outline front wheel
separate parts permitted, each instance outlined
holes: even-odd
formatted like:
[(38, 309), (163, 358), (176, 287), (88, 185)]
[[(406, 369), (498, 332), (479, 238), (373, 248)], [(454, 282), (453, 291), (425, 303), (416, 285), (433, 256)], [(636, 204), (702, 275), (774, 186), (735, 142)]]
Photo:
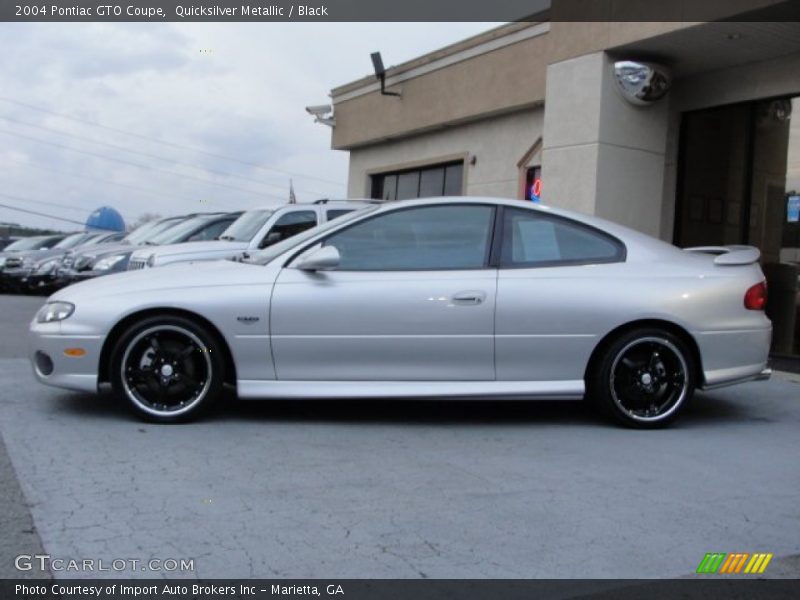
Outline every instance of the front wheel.
[(683, 341), (669, 332), (660, 329), (642, 328), (624, 334), (612, 341), (598, 361), (588, 383), (588, 391), (596, 403), (621, 424), (638, 428), (655, 428), (664, 426), (674, 420), (690, 401), (694, 393), (695, 367), (691, 354)]
[(122, 400), (140, 417), (149, 421), (165, 423), (187, 421), (197, 417), (211, 406), (221, 394), (224, 380), (224, 364), (219, 343), (215, 336), (204, 327), (186, 318), (175, 316), (146, 318), (124, 331), (112, 354), (111, 379), (115, 395)]

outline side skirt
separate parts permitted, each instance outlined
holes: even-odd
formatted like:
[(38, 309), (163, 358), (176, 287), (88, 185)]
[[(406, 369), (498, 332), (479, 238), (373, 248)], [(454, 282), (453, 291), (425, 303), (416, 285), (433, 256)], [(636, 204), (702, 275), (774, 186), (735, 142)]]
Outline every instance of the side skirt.
[(373, 398), (426, 398), (469, 399), (480, 400), (489, 398), (501, 399), (578, 400), (584, 397), (585, 387), (583, 380), (569, 381), (480, 381), (458, 382), (434, 381), (305, 381), (238, 380), (237, 385), (239, 397), (243, 399), (340, 399)]

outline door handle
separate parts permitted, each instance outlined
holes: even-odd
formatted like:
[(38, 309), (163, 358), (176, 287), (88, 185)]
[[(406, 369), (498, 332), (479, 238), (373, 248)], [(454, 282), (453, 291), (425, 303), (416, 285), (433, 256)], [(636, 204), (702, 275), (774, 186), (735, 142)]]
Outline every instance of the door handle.
[(454, 294), (452, 298), (453, 303), (465, 305), (476, 305), (480, 304), (485, 300), (486, 294), (480, 291), (465, 291)]

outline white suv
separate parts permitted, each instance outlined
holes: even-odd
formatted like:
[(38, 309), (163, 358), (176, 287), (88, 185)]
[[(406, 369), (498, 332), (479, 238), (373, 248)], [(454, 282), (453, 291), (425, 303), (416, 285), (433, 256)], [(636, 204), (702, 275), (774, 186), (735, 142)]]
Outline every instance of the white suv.
[(183, 243), (143, 248), (132, 253), (127, 270), (136, 270), (180, 262), (213, 260), (239, 258), (244, 254), (266, 248), (282, 240), (342, 215), (364, 207), (366, 200), (332, 201), (318, 201), (313, 204), (289, 204), (276, 209), (266, 208), (247, 211), (234, 221), (215, 241)]

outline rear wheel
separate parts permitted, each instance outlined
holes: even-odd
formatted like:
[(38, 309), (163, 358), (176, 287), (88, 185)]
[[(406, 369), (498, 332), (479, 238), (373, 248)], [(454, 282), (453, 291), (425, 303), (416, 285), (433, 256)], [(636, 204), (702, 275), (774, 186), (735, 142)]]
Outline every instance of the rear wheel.
[(123, 333), (112, 354), (111, 380), (115, 395), (125, 402), (140, 418), (156, 422), (179, 422), (194, 419), (207, 410), (220, 397), (224, 379), (224, 363), (218, 338), (205, 328), (186, 318), (173, 316), (147, 318), (135, 324)]
[(661, 427), (671, 422), (682, 412), (693, 396), (695, 376), (695, 367), (691, 354), (683, 341), (669, 332), (660, 329), (642, 328), (624, 334), (612, 341), (598, 361), (588, 383), (589, 392), (597, 404), (620, 423), (637, 428), (654, 428)]

